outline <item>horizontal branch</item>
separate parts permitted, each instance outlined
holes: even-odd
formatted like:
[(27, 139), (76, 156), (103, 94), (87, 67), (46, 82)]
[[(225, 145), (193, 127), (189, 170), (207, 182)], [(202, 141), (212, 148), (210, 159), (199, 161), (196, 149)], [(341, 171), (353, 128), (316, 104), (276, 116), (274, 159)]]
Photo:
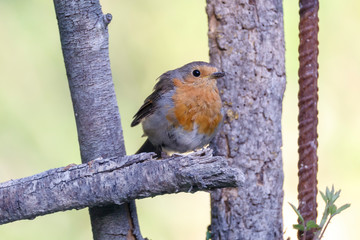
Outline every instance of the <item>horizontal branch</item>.
[(87, 164), (82, 164), (69, 167), (53, 169), (25, 178), (5, 182), (0, 184), (0, 224), (7, 223), (23, 219), (34, 219), (35, 217), (60, 211), (112, 204), (120, 204), (132, 200), (170, 193), (187, 192), (194, 192), (200, 190), (210, 190), (216, 188), (239, 186), (244, 180), (243, 174), (240, 170), (229, 167), (224, 157), (212, 156), (212, 151), (207, 149), (184, 156), (178, 155), (158, 160), (153, 158), (151, 152), (111, 159), (100, 159), (94, 160)]

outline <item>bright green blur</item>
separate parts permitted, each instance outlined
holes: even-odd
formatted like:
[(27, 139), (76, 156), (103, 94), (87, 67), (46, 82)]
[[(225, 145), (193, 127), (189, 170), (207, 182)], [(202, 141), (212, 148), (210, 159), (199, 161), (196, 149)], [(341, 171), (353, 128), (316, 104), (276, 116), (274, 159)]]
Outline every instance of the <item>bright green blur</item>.
[[(75, 124), (62, 55), (53, 2), (48, 0), (0, 0), (0, 181), (24, 177), (52, 168), (80, 162)], [(334, 1), (324, 1), (320, 5), (320, 72), (319, 87), (320, 91), (319, 114), (319, 190), (332, 185), (343, 190), (338, 204), (350, 202), (352, 206), (334, 219), (325, 234), (326, 240), (345, 239), (357, 239), (356, 217), (360, 214), (360, 207), (357, 200), (360, 194), (359, 188), (360, 152), (359, 144), (360, 128), (360, 48), (359, 43), (360, 3), (355, 0), (345, 3)], [(131, 119), (144, 99), (151, 91), (157, 77), (165, 71), (195, 60), (208, 61), (207, 18), (205, 11), (205, 1), (184, 0), (180, 1), (118, 1), (102, 0), (103, 13), (112, 12), (113, 20), (109, 27), (111, 64), (121, 115), (127, 152), (132, 155), (145, 139), (141, 137), (141, 127), (129, 128)], [(204, 239), (210, 220), (209, 197), (207, 193), (171, 195), (138, 201), (138, 211), (143, 235), (155, 240)], [(298, 10), (297, 1), (284, 0), (287, 80), (283, 112), (283, 156), (285, 176), (284, 221), (285, 236), (296, 237), (291, 225), (296, 222), (296, 216), (286, 202), (296, 203), (297, 175), (297, 82)], [(61, 240), (65, 239), (84, 240), (92, 239), (87, 209), (49, 215), (30, 221), (22, 221), (0, 226), (0, 240), (41, 240)]]

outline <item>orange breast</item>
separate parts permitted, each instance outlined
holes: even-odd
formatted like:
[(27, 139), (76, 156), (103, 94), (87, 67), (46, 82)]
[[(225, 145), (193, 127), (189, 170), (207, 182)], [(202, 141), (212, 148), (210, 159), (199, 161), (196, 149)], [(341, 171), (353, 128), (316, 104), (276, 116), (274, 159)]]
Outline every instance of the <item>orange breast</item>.
[(173, 97), (174, 105), (174, 114), (178, 124), (182, 126), (187, 131), (192, 131), (194, 127), (194, 124), (198, 124), (198, 132), (209, 135), (213, 134), (222, 119), (221, 110), (221, 101), (215, 81), (211, 82), (200, 82), (196, 85), (183, 83), (178, 79), (174, 79), (174, 84), (176, 88), (176, 91)]

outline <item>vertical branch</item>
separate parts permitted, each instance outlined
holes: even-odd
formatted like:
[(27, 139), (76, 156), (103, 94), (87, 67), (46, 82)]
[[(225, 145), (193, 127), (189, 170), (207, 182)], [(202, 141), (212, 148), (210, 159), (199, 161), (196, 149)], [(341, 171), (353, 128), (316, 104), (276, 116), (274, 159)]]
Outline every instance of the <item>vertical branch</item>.
[(211, 192), (211, 231), (213, 240), (224, 239), (244, 239), (274, 240), (282, 239), (282, 224), (283, 178), (281, 145), (282, 147), (281, 126), (282, 102), (285, 85), (285, 55), (282, 4), (282, 0), (242, 0), (238, 1), (222, 0), (207, 0), (207, 10), (209, 26), (209, 45), (211, 62), (226, 72), (226, 77), (218, 81), (218, 86), (222, 96), (225, 115), (223, 128), (215, 139), (214, 143), (217, 154), (226, 156), (230, 166), (245, 170), (245, 176), (247, 180), (242, 188), (222, 189)]
[[(125, 155), (125, 151), (120, 118), (112, 78), (108, 50), (108, 31), (107, 27), (111, 20), (111, 14), (103, 15), (100, 4), (98, 0), (72, 0), (66, 1), (54, 0), (55, 9), (59, 28), (65, 64), (73, 105), (77, 127), (82, 162), (86, 163), (94, 159)], [(120, 239), (142, 239), (138, 227), (134, 202), (127, 204), (91, 208), (90, 212), (93, 234), (95, 240)]]
[[(298, 96), (299, 100), (299, 117), (298, 115), (299, 127), (298, 151), (299, 153), (298, 171), (299, 179), (298, 190), (299, 210), (304, 218), (305, 222), (312, 220), (316, 221), (317, 213), (317, 204), (316, 200), (317, 190), (317, 174), (318, 164), (317, 149), (318, 145), (317, 138), (318, 110), (317, 112), (318, 94), (317, 96), (318, 88), (317, 84), (318, 74), (318, 64), (317, 60), (318, 54), (318, 14), (319, 4), (318, 0), (300, 0), (300, 14), (299, 35), (300, 39), (299, 52), (299, 60), (300, 64), (299, 71), (299, 92)], [(313, 232), (306, 232), (306, 239), (313, 239)], [(303, 239), (303, 232), (298, 232), (299, 239)]]

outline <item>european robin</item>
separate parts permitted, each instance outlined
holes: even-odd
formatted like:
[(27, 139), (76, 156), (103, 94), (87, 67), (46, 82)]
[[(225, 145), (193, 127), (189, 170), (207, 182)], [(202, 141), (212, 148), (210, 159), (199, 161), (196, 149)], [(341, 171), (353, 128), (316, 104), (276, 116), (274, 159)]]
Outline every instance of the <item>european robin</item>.
[(168, 71), (161, 75), (155, 86), (152, 94), (145, 99), (144, 103), (135, 115), (131, 125), (132, 127), (142, 123), (144, 134), (148, 138), (137, 153), (144, 152), (155, 152), (160, 156), (161, 152), (176, 152), (181, 153), (195, 150), (208, 144), (214, 137), (218, 131), (223, 119), (222, 108), (222, 103), (216, 83), (218, 78), (222, 78), (225, 74), (209, 63), (197, 61), (185, 65), (176, 69)]

